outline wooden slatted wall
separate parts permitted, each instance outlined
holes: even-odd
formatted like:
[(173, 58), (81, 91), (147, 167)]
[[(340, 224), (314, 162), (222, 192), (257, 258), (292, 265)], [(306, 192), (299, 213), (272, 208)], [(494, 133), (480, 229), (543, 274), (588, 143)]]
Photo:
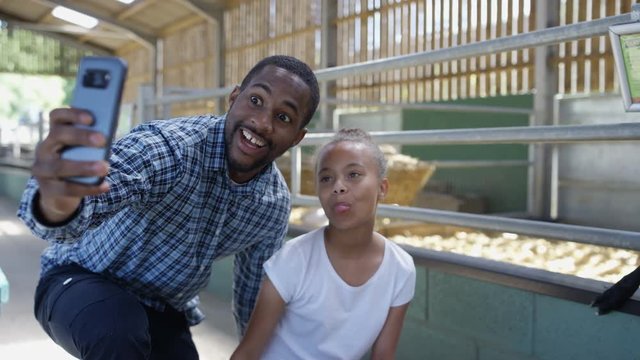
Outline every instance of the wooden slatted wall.
[[(535, 30), (535, 2), (540, 0), (338, 0), (338, 64), (343, 65), (444, 48), (517, 34)], [(534, 89), (533, 48), (384, 72), (384, 73), (339, 79), (337, 95), (341, 99), (392, 102), (424, 102), (526, 93)], [(552, 61), (558, 66), (560, 84), (558, 92), (569, 94), (612, 91), (617, 89), (614, 67), (608, 37), (601, 36), (596, 38), (575, 41), (556, 46), (558, 57)], [(560, 26), (629, 12), (634, 0), (561, 0), (560, 5)]]
[[(339, 63), (346, 64), (445, 48), (521, 33), (532, 29), (531, 2), (525, 0), (339, 0), (338, 29)], [(344, 99), (358, 99), (388, 102), (427, 102), (472, 97), (492, 96), (526, 92), (530, 90), (533, 60), (531, 51), (526, 49), (511, 52), (425, 65), (343, 80), (339, 84), (338, 96)], [(360, 41), (350, 40), (355, 36), (364, 37)]]
[(224, 15), (225, 27), (225, 64), (226, 68), (225, 85), (239, 84), (251, 67), (261, 59), (267, 56), (277, 54), (292, 55), (304, 61), (315, 69), (319, 65), (320, 43), (320, 0), (233, 0)]
[(151, 63), (152, 59), (149, 50), (140, 46), (133, 46), (119, 49), (117, 55), (121, 57), (126, 61), (128, 66), (127, 77), (124, 87), (122, 101), (124, 103), (131, 103), (136, 101), (138, 94), (138, 89), (140, 85), (152, 83), (152, 68)]
[[(558, 47), (558, 56), (556, 61), (559, 71), (559, 87), (558, 92), (562, 94), (591, 93), (600, 93), (618, 90), (618, 81), (614, 70), (615, 66), (611, 51), (610, 41), (606, 35), (592, 38), (573, 41), (562, 44)], [(638, 2), (631, 0), (565, 0), (561, 2), (560, 21), (561, 25), (576, 23), (630, 12), (633, 4)]]
[[(337, 66), (450, 47), (513, 35), (535, 30), (535, 9), (537, 0), (336, 0), (338, 12), (335, 24), (337, 31)], [(348, 100), (395, 102), (425, 102), (528, 93), (534, 89), (534, 49), (514, 51), (341, 79), (337, 81), (337, 97)], [(225, 86), (238, 84), (250, 68), (263, 57), (274, 54), (286, 54), (298, 57), (317, 69), (320, 62), (320, 22), (321, 0), (230, 0), (224, 14), (225, 28)], [(187, 22), (166, 31), (163, 37), (165, 62), (159, 70), (162, 75), (159, 84), (164, 87), (211, 88), (213, 61), (213, 33), (205, 23)], [(602, 36), (565, 43), (555, 47), (558, 56), (552, 60), (559, 70), (559, 94), (596, 93), (615, 91), (618, 87), (608, 37)], [(630, 12), (635, 0), (561, 0), (559, 10), (560, 26)], [(130, 61), (139, 71), (131, 72), (126, 98), (135, 98), (136, 83), (150, 82), (148, 65), (135, 66), (139, 62), (149, 64), (144, 52), (123, 51), (124, 55), (132, 54)], [(219, 112), (210, 100), (174, 105), (173, 114)]]
[[(206, 89), (215, 87), (213, 73), (215, 64), (214, 53), (214, 29), (207, 22), (200, 19), (197, 23), (168, 30), (163, 38), (163, 45), (164, 63), (160, 65), (162, 88), (166, 91), (173, 89)], [(192, 115), (206, 113), (222, 113), (224, 109), (215, 109), (214, 100), (210, 99), (176, 104), (172, 105), (172, 115)]]

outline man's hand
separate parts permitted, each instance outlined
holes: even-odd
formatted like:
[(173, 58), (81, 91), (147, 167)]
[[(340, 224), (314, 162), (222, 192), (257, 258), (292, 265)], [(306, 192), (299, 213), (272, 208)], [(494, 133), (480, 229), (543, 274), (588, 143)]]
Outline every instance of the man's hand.
[(592, 307), (598, 307), (597, 315), (603, 315), (608, 313), (623, 306), (624, 303), (633, 295), (640, 285), (640, 266), (632, 272), (628, 274), (596, 298), (591, 304)]
[(65, 160), (61, 159), (61, 151), (68, 146), (80, 146), (102, 147), (107, 141), (101, 133), (76, 127), (73, 125), (91, 125), (93, 121), (91, 115), (78, 109), (70, 109), (60, 108), (50, 112), (50, 128), (48, 136), (37, 146), (32, 173), (39, 185), (39, 201), (36, 205), (46, 220), (53, 223), (64, 221), (75, 212), (84, 196), (101, 194), (109, 190), (106, 181), (96, 186), (76, 184), (63, 179), (72, 176), (105, 176), (108, 172), (108, 163), (104, 161), (84, 162)]

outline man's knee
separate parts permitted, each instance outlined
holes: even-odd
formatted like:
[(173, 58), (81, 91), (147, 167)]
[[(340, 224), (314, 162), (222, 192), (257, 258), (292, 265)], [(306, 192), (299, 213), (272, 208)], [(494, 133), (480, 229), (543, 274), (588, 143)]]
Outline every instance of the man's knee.
[(150, 350), (149, 324), (145, 309), (133, 295), (99, 274), (92, 273), (78, 267), (60, 267), (57, 272), (43, 277), (36, 291), (35, 311), (37, 319), (52, 339), (72, 355), (86, 359), (129, 359), (146, 358)]
[(61, 344), (68, 351), (76, 349), (76, 355), (84, 359), (147, 359), (151, 350), (151, 343), (148, 320), (143, 306), (134, 298), (128, 294), (124, 293), (86, 306), (69, 322), (69, 336), (70, 344)]

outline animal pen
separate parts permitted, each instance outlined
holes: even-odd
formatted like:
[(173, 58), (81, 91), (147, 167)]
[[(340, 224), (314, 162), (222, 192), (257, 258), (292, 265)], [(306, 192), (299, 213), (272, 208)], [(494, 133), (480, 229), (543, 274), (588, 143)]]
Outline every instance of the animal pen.
[[(338, 127), (356, 124), (368, 128), (377, 142), (390, 146), (393, 155), (406, 155), (390, 172), (399, 174), (396, 199), (378, 207), (379, 231), (405, 247), (419, 264), (417, 292), (405, 323), (398, 359), (631, 359), (640, 357), (634, 336), (640, 331), (640, 297), (636, 296), (618, 312), (597, 318), (588, 304), (598, 294), (640, 263), (640, 227), (636, 219), (640, 211), (640, 162), (635, 155), (640, 148), (640, 125), (637, 114), (624, 112), (608, 32), (610, 26), (640, 21), (640, 7), (633, 1), (611, 0), (245, 0), (232, 0), (220, 15), (168, 30), (154, 49), (156, 57), (151, 63), (148, 46), (129, 46), (116, 52), (132, 65), (125, 95), (134, 124), (158, 118), (224, 111), (223, 100), (251, 66), (266, 55), (281, 53), (295, 56), (312, 65), (321, 84), (321, 104), (308, 134), (279, 167), (288, 174), (293, 206), (289, 235), (294, 236), (314, 226), (302, 220), (313, 216), (320, 203), (311, 195), (308, 166), (313, 147), (325, 142)], [(438, 180), (451, 188), (497, 191), (482, 211), (462, 212), (415, 205), (416, 198)], [(460, 148), (494, 145), (493, 157), (466, 155)], [(211, 288), (222, 296), (229, 296), (228, 279), (213, 279)], [(223, 258), (213, 272), (228, 273), (232, 263)], [(485, 188), (469, 186), (487, 177)], [(506, 204), (499, 204), (500, 196), (510, 197)], [(443, 159), (430, 154), (446, 154)], [(521, 200), (511, 192), (521, 192)]]

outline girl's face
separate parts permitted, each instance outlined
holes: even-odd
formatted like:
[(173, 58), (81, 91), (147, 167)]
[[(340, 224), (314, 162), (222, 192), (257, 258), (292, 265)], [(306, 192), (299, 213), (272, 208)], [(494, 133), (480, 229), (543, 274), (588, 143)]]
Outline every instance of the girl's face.
[(351, 229), (361, 225), (374, 226), (376, 209), (379, 200), (383, 198), (387, 191), (388, 185), (387, 179), (380, 179), (378, 166), (373, 154), (367, 145), (355, 142), (344, 141), (329, 145), (321, 152), (318, 161), (316, 182), (318, 195), (322, 206), (331, 226), (341, 229)]

